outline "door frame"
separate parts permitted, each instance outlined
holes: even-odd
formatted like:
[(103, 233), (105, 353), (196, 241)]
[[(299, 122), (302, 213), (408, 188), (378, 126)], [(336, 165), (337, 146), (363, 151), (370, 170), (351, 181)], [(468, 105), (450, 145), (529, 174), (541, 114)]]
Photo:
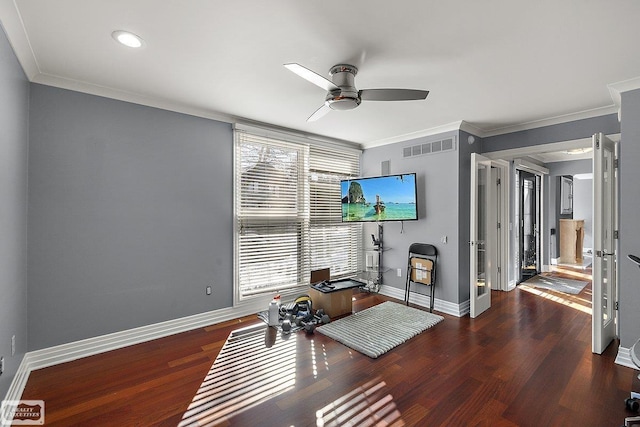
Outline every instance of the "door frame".
[[(556, 151), (561, 151), (576, 148), (585, 148), (585, 141), (592, 142), (592, 137), (588, 138), (584, 138), (546, 144), (540, 144), (485, 153), (483, 155), (495, 161), (500, 160), (507, 162), (514, 161), (514, 165), (518, 157)], [(605, 135), (607, 138), (611, 139), (617, 144), (619, 144), (621, 133)], [(616, 199), (615, 205), (616, 207), (616, 213), (614, 221), (618, 230), (618, 220), (619, 220), (617, 212), (619, 208), (619, 200)], [(618, 179), (616, 179), (616, 188), (615, 193), (617, 199), (618, 191)], [(541, 243), (543, 252), (546, 246), (544, 239)], [(510, 225), (513, 219), (509, 212), (508, 216)], [(515, 282), (508, 285), (511, 289), (515, 288)], [(510, 270), (515, 267), (512, 263), (508, 263)], [(543, 271), (550, 266), (542, 265)], [(543, 227), (543, 237), (547, 230)], [(541, 208), (545, 212), (544, 204)], [(616, 310), (616, 322), (618, 313)], [(618, 293), (618, 289), (616, 289), (616, 296)], [(591, 219), (595, 222), (595, 217)], [(616, 245), (618, 244), (618, 240), (616, 240)], [(594, 202), (593, 200), (595, 210), (595, 199)]]
[[(592, 142), (593, 146), (593, 252), (592, 297), (592, 352), (596, 354), (602, 354), (607, 347), (618, 335), (618, 312), (617, 308), (618, 298), (617, 262), (618, 240), (616, 233), (618, 229), (618, 170), (617, 166), (618, 152), (618, 144), (601, 133), (593, 134)], [(605, 156), (607, 152), (612, 153), (611, 157)], [(609, 180), (604, 179), (607, 172)]]
[(487, 196), (490, 213), (488, 213), (489, 220), (493, 221), (493, 225), (489, 224), (491, 241), (487, 242), (485, 256), (487, 256), (485, 270), (488, 293), (488, 307), (490, 307), (490, 296), (491, 290), (498, 290), (507, 291), (514, 288), (510, 287), (509, 276), (510, 236), (509, 216), (510, 184), (510, 163), (503, 160), (491, 160), (476, 153), (472, 153), (471, 165), (472, 175), (470, 202), (471, 213), (470, 220), (470, 313), (473, 318), (485, 310), (478, 310), (478, 302), (475, 298), (475, 287), (477, 279), (477, 257), (474, 231), (477, 213), (476, 184), (477, 163), (481, 163), (488, 167), (486, 177), (488, 183), (487, 192), (491, 194)]
[(497, 169), (500, 181), (497, 192), (497, 199), (498, 232), (497, 243), (499, 247), (496, 262), (498, 269), (497, 275), (498, 279), (498, 285), (492, 289), (504, 291), (509, 291), (515, 288), (515, 283), (511, 284), (509, 280), (510, 239), (509, 240), (510, 222), (510, 194), (511, 182), (509, 173), (510, 169), (510, 162), (503, 160), (491, 160), (492, 168)]
[[(494, 207), (491, 201), (491, 160), (477, 153), (471, 153), (470, 208), (470, 239), (469, 243), (470, 257), (470, 280), (469, 284), (470, 296), (470, 317), (475, 318), (491, 307), (491, 296), (489, 260), (492, 244), (487, 242), (490, 237), (488, 230), (488, 220), (493, 216), (489, 211)], [(479, 262), (480, 246), (483, 246), (483, 259), (482, 273), (479, 273)], [(479, 183), (481, 179), (485, 183), (482, 198), (483, 204), (478, 203), (481, 197), (479, 190)], [(482, 286), (479, 285), (480, 279), (480, 274), (484, 274), (484, 281)], [(481, 208), (484, 208), (483, 215), (480, 215)], [(483, 240), (479, 236), (484, 236)]]
[[(538, 207), (538, 243), (539, 247), (538, 254), (538, 263), (541, 272), (545, 270), (543, 262), (545, 258), (547, 243), (547, 239), (544, 232), (545, 226), (544, 214), (546, 207), (544, 200), (545, 196), (544, 185), (544, 176), (549, 174), (549, 169), (539, 165), (520, 158), (515, 158), (513, 162), (514, 166), (513, 174), (514, 180), (519, 171), (522, 170), (536, 175), (539, 182)], [(521, 274), (520, 254), (518, 248), (518, 258), (517, 265), (513, 265), (515, 274), (514, 281), (514, 287), (520, 282)], [(521, 189), (515, 188), (514, 195), (514, 204), (519, 202), (521, 196), (515, 192)], [(510, 223), (514, 223), (515, 219), (510, 217)], [(513, 227), (518, 227), (518, 237), (520, 225), (518, 224)], [(517, 243), (519, 249), (519, 240)]]

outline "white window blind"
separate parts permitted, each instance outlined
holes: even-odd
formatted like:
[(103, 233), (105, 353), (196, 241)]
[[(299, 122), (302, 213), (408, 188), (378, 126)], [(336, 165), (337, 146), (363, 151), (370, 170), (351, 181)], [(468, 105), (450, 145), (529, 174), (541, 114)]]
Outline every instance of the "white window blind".
[(286, 141), (282, 139), (256, 135), (241, 129), (235, 129), (236, 151), (236, 255), (237, 289), (240, 299), (260, 294), (285, 291), (308, 286), (311, 270), (330, 267), (333, 278), (355, 275), (359, 269), (359, 256), (362, 237), (362, 225), (341, 222), (340, 179), (359, 175), (359, 154), (355, 150)]

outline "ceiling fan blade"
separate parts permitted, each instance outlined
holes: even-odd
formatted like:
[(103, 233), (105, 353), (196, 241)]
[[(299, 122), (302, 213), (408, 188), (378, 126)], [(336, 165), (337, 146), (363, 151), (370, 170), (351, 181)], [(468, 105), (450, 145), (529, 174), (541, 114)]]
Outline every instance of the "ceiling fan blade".
[(407, 89), (366, 89), (359, 92), (361, 100), (374, 101), (394, 101), (417, 100), (425, 100), (430, 91)]
[(307, 122), (310, 122), (315, 121), (319, 119), (328, 113), (331, 109), (330, 107), (325, 104), (324, 104), (314, 112), (307, 120)]
[(339, 90), (339, 87), (329, 80), (324, 77), (305, 67), (299, 64), (295, 63), (284, 64), (285, 67), (296, 74), (310, 82), (328, 91)]

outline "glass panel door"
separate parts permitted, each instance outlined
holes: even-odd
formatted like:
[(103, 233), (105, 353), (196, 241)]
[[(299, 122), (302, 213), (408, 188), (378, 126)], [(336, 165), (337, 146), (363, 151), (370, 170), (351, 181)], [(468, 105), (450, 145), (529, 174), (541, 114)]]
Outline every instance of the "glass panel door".
[(494, 237), (488, 235), (488, 219), (490, 215), (489, 209), (495, 209), (491, 201), (490, 182), (491, 160), (472, 152), (471, 198), (470, 247), (471, 274), (470, 287), (470, 313), (472, 318), (476, 317), (489, 308), (491, 304), (491, 290), (487, 279), (489, 274), (488, 266), (492, 255), (488, 250), (491, 246), (487, 244), (487, 240)]
[(594, 205), (593, 226), (594, 255), (593, 262), (593, 287), (592, 302), (593, 306), (592, 333), (592, 349), (593, 353), (601, 354), (614, 339), (616, 335), (615, 319), (616, 285), (615, 224), (617, 216), (617, 206), (615, 192), (617, 178), (615, 164), (615, 143), (600, 133), (593, 136), (593, 168), (594, 172), (593, 179), (594, 188), (593, 201)]

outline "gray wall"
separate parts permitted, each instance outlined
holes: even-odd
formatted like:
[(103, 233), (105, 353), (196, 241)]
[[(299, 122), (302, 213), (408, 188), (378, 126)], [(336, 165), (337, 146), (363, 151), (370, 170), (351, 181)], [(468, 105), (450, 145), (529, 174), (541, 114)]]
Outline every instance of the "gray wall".
[[(0, 27), (0, 354), (5, 360), (5, 372), (0, 377), (0, 401), (6, 393), (26, 350), (27, 340), (27, 303), (26, 299), (27, 281), (26, 272), (27, 190), (28, 113), (29, 84), (7, 40), (4, 29)], [(14, 334), (16, 338), (16, 355), (11, 357), (11, 338)]]
[[(403, 158), (403, 147), (415, 145), (420, 143), (439, 140), (458, 133), (443, 134), (367, 149), (363, 151), (361, 176), (375, 176), (381, 174), (381, 161), (390, 160), (390, 174), (417, 172), (419, 221), (404, 221), (404, 231), (400, 222), (384, 222), (384, 245), (387, 249), (383, 257), (383, 267), (392, 269), (384, 274), (383, 284), (403, 289), (405, 285), (408, 248), (411, 243), (417, 242), (434, 244), (439, 252), (436, 295), (437, 299), (455, 303), (459, 303), (458, 271), (458, 150), (435, 154)], [(376, 233), (375, 225), (368, 224), (365, 228), (365, 238), (372, 233)], [(441, 243), (441, 236), (447, 236), (448, 244)], [(401, 268), (402, 276), (397, 278), (396, 268)], [(419, 286), (416, 291), (421, 291)]]
[(593, 228), (592, 224), (593, 204), (593, 179), (573, 179), (573, 215), (574, 219), (582, 219), (585, 221), (584, 226), (584, 232), (583, 249), (593, 249)]
[[(226, 307), (232, 306), (233, 231), (233, 153), (231, 125), (209, 120), (65, 90), (34, 84), (31, 88), (29, 165), (28, 262), (29, 279), (28, 302), (29, 338), (28, 350), (32, 350)], [(204, 295), (207, 284), (215, 289), (211, 296)]]
[(640, 256), (640, 227), (638, 223), (640, 208), (640, 90), (622, 93), (622, 111), (619, 174), (620, 210), (619, 217), (619, 228), (620, 232), (619, 245), (620, 254), (618, 265), (619, 280), (620, 322), (620, 345), (629, 349), (640, 336), (640, 273), (637, 266), (626, 258), (628, 254), (635, 254)]
[(521, 131), (484, 138), (482, 142), (483, 152), (490, 152), (516, 148), (526, 147), (557, 142), (567, 141), (584, 138), (589, 138), (594, 134), (600, 132), (607, 134), (615, 134), (620, 132), (620, 125), (616, 114), (608, 115), (585, 119)]

